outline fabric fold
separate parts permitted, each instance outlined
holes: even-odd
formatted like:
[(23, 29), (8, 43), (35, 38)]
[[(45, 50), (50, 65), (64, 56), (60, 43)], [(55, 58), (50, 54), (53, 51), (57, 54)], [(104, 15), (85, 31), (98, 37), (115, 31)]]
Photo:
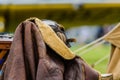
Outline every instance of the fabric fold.
[[(78, 57), (74, 55), (71, 56), (67, 55), (71, 53), (67, 47), (60, 47), (56, 48), (54, 47), (58, 45), (53, 46), (54, 44), (54, 38), (52, 42), (51, 41), (54, 36), (56, 37), (55, 33), (52, 30), (52, 33), (54, 33), (50, 39), (47, 38), (49, 40), (44, 40), (46, 39), (47, 35), (43, 32), (45, 32), (45, 30), (41, 31), (42, 30), (40, 26), (44, 27), (45, 26), (50, 27), (46, 25), (41, 25), (41, 21), (39, 24), (39, 20), (37, 20), (38, 22), (31, 21), (31, 19), (23, 22), (17, 27), (15, 32), (13, 41), (11, 45), (10, 51), (7, 59), (2, 68), (2, 73), (0, 76), (0, 80), (100, 80), (99, 76), (100, 74), (89, 66), (81, 57)], [(55, 41), (61, 43), (60, 39), (56, 39), (55, 37)], [(61, 44), (58, 46), (61, 46), (65, 45), (62, 41), (62, 45)], [(60, 51), (63, 54), (68, 54), (66, 55), (61, 55)], [(50, 41), (48, 44), (47, 41)], [(58, 50), (59, 48), (59, 51), (55, 51)], [(51, 44), (51, 42), (52, 43), (52, 47)], [(51, 33), (51, 28), (50, 31)], [(67, 49), (68, 49), (68, 50), (64, 50)], [(64, 49), (62, 48), (66, 48)], [(46, 35), (43, 35), (44, 34)], [(57, 40), (59, 41), (56, 41)], [(62, 51), (63, 50), (63, 53)], [(66, 52), (67, 51), (69, 52)]]

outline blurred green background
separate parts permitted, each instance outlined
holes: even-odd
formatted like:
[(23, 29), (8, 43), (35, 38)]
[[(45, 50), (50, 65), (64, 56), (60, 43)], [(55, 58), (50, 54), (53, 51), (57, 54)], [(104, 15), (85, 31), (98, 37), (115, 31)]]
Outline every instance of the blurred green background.
[[(88, 48), (82, 51), (80, 51), (76, 53), (77, 55), (82, 57), (88, 64), (96, 70), (103, 74), (105, 74), (107, 69), (110, 55), (110, 53), (111, 49), (110, 51), (111, 47), (110, 44), (103, 44), (99, 45), (95, 47), (91, 48), (93, 49)], [(79, 45), (71, 47), (71, 50), (74, 51), (78, 49), (84, 47), (82, 46)], [(91, 50), (88, 50), (89, 49)], [(86, 53), (83, 53), (84, 52)]]

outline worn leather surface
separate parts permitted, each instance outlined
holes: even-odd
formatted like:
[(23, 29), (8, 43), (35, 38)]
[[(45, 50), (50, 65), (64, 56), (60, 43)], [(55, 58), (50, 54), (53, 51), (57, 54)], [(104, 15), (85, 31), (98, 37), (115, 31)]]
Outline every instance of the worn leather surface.
[[(21, 23), (16, 29), (14, 37), (9, 54), (7, 59), (5, 63), (2, 68), (3, 73), (2, 74), (0, 77), (0, 80), (99, 80), (99, 74), (91, 68), (79, 57), (75, 57), (74, 59), (70, 60), (66, 60), (61, 57), (47, 45), (44, 42), (42, 38), (41, 34), (36, 25), (32, 22), (28, 21), (25, 21)], [(62, 51), (62, 48), (61, 49)]]

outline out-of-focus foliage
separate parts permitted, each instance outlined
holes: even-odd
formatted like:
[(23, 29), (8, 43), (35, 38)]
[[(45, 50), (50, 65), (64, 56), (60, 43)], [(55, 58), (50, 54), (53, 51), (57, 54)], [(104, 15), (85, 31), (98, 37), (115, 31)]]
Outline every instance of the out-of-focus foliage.
[(2, 16), (6, 19), (5, 20), (6, 31), (13, 32), (14, 32), (15, 29), (20, 22), (30, 17), (37, 17), (41, 19), (49, 19), (54, 20), (60, 23), (66, 27), (64, 28), (67, 28), (80, 25), (93, 25), (104, 24), (109, 23), (107, 24), (118, 23), (120, 20), (120, 4), (86, 4), (78, 5), (78, 7), (79, 8), (75, 9), (72, 4), (44, 4), (38, 5), (39, 4), (35, 5), (0, 5), (0, 16)]

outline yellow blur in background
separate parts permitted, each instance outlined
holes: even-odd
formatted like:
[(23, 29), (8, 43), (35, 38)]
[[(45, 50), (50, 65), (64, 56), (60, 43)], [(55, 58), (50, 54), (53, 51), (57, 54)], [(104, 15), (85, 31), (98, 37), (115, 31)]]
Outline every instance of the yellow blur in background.
[(5, 31), (10, 32), (14, 32), (19, 23), (30, 17), (37, 17), (41, 19), (48, 19), (53, 20), (63, 25), (66, 29), (71, 28), (76, 26), (87, 25), (98, 25), (111, 24), (118, 23), (120, 20), (120, 4), (118, 3), (93, 3), (75, 4), (70, 4), (66, 3), (62, 4), (59, 3), (55, 4), (18, 4), (20, 5), (14, 4), (0, 4), (0, 16), (5, 20), (2, 20), (4, 24), (5, 28), (4, 32)]
[(5, 28), (5, 21), (4, 17), (0, 16), (0, 32), (4, 32)]

